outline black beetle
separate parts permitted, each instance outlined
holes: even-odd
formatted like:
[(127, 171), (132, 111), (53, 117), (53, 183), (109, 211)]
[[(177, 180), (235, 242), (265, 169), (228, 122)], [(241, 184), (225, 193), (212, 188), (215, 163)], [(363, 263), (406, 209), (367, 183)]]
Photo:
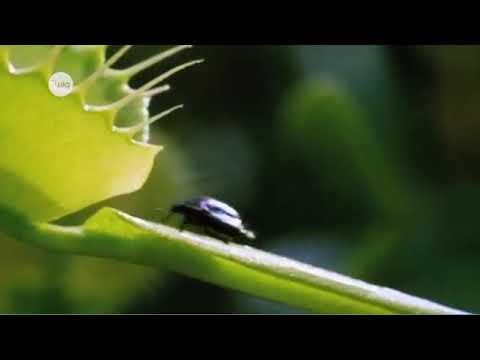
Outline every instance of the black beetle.
[(233, 240), (245, 239), (252, 240), (256, 237), (254, 233), (246, 228), (240, 216), (237, 211), (228, 205), (212, 198), (208, 197), (199, 197), (176, 204), (172, 207), (167, 219), (173, 214), (183, 215), (183, 222), (180, 228), (182, 232), (187, 225), (192, 225), (202, 227), (207, 234), (220, 237), (224, 239)]

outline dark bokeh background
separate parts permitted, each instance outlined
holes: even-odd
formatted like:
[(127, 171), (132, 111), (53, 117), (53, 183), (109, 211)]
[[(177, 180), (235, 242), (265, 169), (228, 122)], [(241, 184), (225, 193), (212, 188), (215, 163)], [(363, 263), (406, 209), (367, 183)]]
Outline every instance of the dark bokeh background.
[[(319, 46), (200, 46), (143, 73), (134, 82), (141, 84), (172, 65), (194, 58), (206, 58), (205, 63), (177, 76), (172, 82), (173, 91), (154, 100), (151, 107), (153, 114), (179, 103), (185, 103), (185, 109), (154, 125), (151, 141), (165, 145), (166, 149), (158, 158), (154, 171), (143, 191), (111, 200), (64, 220), (65, 223), (78, 223), (101, 206), (108, 205), (157, 222), (163, 217), (155, 208), (167, 208), (174, 202), (195, 195), (206, 194), (228, 202), (240, 210), (259, 236), (258, 244), (260, 248), (469, 311), (480, 312), (480, 223), (477, 219), (480, 205), (480, 46)], [(8, 279), (12, 290), (2, 292), (0, 304), (7, 311), (32, 312), (224, 313), (297, 313), (294, 309), (260, 300), (168, 273), (91, 259), (60, 258), (27, 248), (5, 239), (0, 242), (4, 255), (18, 259), (0, 267), (0, 281)], [(165, 45), (136, 47), (119, 66), (125, 66), (158, 52)]]

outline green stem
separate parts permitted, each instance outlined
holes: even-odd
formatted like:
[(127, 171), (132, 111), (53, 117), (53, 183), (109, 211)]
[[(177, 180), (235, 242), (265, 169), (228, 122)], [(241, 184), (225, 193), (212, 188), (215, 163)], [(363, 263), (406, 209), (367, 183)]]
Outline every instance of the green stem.
[(359, 314), (466, 314), (466, 313), (398, 292), (393, 290), (372, 285), (331, 272), (238, 244), (226, 244), (218, 240), (185, 232), (181, 233), (175, 229), (145, 221), (112, 209), (103, 209), (80, 227), (64, 227), (47, 224), (36, 224), (4, 208), (0, 208), (0, 229), (9, 236), (51, 251), (69, 254), (109, 258), (141, 265), (166, 268), (181, 274), (221, 286), (316, 313)]

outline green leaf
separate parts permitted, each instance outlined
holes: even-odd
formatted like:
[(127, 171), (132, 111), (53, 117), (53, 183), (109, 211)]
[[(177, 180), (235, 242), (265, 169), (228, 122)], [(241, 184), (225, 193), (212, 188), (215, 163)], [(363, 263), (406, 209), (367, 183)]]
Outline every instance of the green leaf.
[[(133, 89), (128, 86), (131, 77), (155, 63), (175, 54), (189, 46), (180, 46), (159, 54), (146, 62), (124, 70), (114, 70), (109, 67), (129, 48), (124, 48), (105, 61), (106, 46), (57, 46), (48, 49), (31, 47), (0, 46), (0, 138), (2, 153), (0, 157), (0, 203), (24, 214), (34, 221), (53, 221), (110, 198), (137, 191), (144, 185), (152, 169), (156, 156), (164, 148), (148, 143), (148, 136), (143, 136), (141, 142), (136, 136), (147, 134), (150, 123), (169, 113), (178, 107), (151, 118), (148, 111), (148, 104), (151, 98), (167, 90), (168, 85), (159, 85), (175, 73), (199, 62), (192, 62), (178, 66), (162, 74), (139, 89)], [(49, 80), (51, 75), (59, 71), (69, 73), (74, 81), (73, 92), (65, 97), (56, 97), (49, 91)], [(125, 117), (131, 122), (127, 126), (119, 127)]]
[(372, 285), (344, 276), (239, 244), (227, 244), (215, 239), (186, 232), (181, 233), (175, 229), (136, 218), (116, 210), (108, 208), (102, 209), (81, 227), (64, 227), (41, 223), (32, 223), (25, 217), (0, 206), (0, 227), (8, 235), (51, 251), (121, 260), (130, 263), (168, 269), (187, 276), (258, 297), (283, 303), (315, 313), (362, 314), (465, 314), (465, 313), (389, 289)]

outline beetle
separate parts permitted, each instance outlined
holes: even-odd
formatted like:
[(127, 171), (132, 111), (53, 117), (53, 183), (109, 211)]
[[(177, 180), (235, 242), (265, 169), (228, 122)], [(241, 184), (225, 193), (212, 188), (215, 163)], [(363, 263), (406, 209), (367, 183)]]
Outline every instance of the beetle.
[(201, 227), (208, 234), (225, 239), (236, 241), (245, 239), (251, 241), (255, 239), (256, 235), (251, 231), (246, 228), (242, 219), (238, 212), (230, 206), (224, 203), (210, 197), (203, 196), (184, 201), (173, 205), (166, 219), (168, 220), (173, 214), (182, 215), (183, 221), (179, 231), (183, 231), (187, 225), (192, 225)]

